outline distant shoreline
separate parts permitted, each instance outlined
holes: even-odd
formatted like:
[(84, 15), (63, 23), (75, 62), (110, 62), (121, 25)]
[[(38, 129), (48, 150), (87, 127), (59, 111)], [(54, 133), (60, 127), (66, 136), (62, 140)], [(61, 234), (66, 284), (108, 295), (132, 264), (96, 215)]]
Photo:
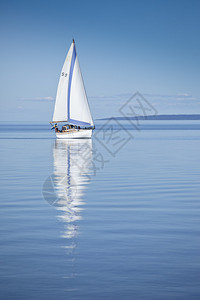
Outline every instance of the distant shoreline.
[(97, 119), (98, 120), (110, 120), (114, 118), (114, 119), (121, 120), (200, 120), (200, 114), (178, 114), (176, 115), (151, 115), (145, 116), (127, 117), (112, 117)]

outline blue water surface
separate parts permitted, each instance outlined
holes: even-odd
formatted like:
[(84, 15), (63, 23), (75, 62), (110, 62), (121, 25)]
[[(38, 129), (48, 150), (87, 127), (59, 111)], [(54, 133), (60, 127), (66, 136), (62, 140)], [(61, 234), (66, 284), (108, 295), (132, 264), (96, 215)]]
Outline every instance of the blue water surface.
[(98, 121), (92, 140), (57, 141), (48, 124), (0, 124), (0, 155), (1, 159), (0, 180), (1, 185), (0, 216), (1, 247), (0, 252), (0, 291), (1, 299), (150, 299), (200, 299), (200, 156), (200, 121), (142, 121), (138, 124), (125, 121), (110, 120), (112, 121)]

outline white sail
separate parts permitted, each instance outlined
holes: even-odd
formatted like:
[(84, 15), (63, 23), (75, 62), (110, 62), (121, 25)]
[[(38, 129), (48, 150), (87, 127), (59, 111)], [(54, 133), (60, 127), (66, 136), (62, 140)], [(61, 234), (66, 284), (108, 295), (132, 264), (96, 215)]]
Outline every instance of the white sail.
[(72, 79), (71, 86), (70, 101), (69, 105), (70, 111), (70, 116), (71, 122), (77, 125), (93, 125), (93, 122), (85, 90), (81, 72), (77, 56), (76, 55), (76, 60), (75, 60)]
[(73, 42), (67, 55), (61, 74), (57, 92), (55, 107), (54, 111), (53, 122), (60, 122), (64, 121), (75, 125), (90, 126), (94, 125), (89, 106), (79, 65), (74, 42)]
[(71, 62), (72, 55), (74, 46), (73, 43), (72, 44), (69, 50), (62, 69), (58, 86), (57, 92), (55, 105), (53, 118), (53, 122), (68, 121), (68, 104), (67, 106), (68, 98), (68, 89), (69, 77)]

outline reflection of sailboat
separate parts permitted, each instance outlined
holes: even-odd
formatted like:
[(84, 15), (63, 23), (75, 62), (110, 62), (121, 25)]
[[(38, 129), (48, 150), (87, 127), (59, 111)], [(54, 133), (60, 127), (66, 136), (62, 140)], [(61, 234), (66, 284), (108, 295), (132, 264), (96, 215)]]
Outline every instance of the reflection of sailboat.
[(92, 140), (84, 139), (86, 140), (56, 140), (54, 151), (54, 173), (53, 180), (55, 192), (57, 196), (56, 209), (60, 211), (60, 215), (59, 216), (66, 226), (65, 235), (64, 233), (63, 237), (68, 238), (72, 238), (76, 236), (77, 232), (76, 221), (81, 219), (81, 214), (82, 207), (84, 203), (82, 198), (87, 184), (90, 182), (89, 171), (92, 160)]

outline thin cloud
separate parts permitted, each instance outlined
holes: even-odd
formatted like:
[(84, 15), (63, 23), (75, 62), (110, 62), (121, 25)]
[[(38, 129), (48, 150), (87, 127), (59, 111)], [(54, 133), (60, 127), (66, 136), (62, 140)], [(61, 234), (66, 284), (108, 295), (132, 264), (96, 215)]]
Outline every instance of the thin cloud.
[[(157, 101), (158, 100), (174, 100), (181, 101), (185, 100), (190, 101), (194, 100), (195, 101), (200, 101), (200, 98), (194, 97), (191, 95), (186, 93), (174, 94), (161, 94), (141, 93), (142, 95), (148, 99), (149, 98), (153, 98)], [(120, 99), (127, 99), (131, 97), (134, 93), (121, 93), (123, 94), (107, 95), (103, 95), (89, 96), (90, 99), (103, 99), (107, 100), (116, 99), (122, 100)]]
[(54, 97), (48, 96), (46, 97), (40, 97), (26, 98), (22, 98), (17, 100), (20, 101), (42, 101), (40, 102), (45, 101), (53, 101), (56, 99)]
[(159, 100), (165, 99), (168, 100), (176, 100), (181, 101), (179, 100), (184, 101), (182, 100), (191, 101), (199, 101), (200, 99), (200, 98), (196, 97), (193, 97), (192, 95), (185, 93), (181, 94), (169, 94), (171, 95), (167, 94), (144, 94), (144, 96), (154, 98), (159, 98)]

